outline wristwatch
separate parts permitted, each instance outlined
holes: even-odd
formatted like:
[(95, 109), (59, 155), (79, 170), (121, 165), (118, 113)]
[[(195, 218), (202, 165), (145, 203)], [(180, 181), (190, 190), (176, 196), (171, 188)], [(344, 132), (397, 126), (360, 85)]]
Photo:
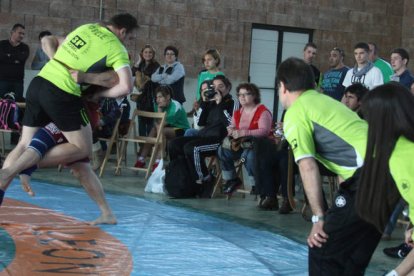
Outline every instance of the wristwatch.
[(314, 224), (320, 221), (323, 221), (324, 220), (324, 216), (321, 216), (313, 215), (311, 219), (312, 223)]

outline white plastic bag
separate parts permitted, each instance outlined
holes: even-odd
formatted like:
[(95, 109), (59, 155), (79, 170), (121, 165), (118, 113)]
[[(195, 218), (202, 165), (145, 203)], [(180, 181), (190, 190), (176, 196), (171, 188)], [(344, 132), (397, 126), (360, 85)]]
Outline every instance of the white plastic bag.
[(145, 192), (157, 193), (161, 194), (165, 194), (164, 188), (165, 170), (163, 167), (163, 159), (161, 159), (158, 165), (151, 175), (148, 180), (145, 188)]

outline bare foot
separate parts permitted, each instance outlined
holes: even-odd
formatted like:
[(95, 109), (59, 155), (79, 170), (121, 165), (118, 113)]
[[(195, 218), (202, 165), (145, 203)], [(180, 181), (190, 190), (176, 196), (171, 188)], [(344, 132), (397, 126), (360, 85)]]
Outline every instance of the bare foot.
[(26, 192), (31, 196), (35, 196), (35, 194), (31, 187), (30, 182), (31, 177), (25, 174), (23, 174), (19, 175), (19, 176), (22, 187), (22, 189)]
[(102, 214), (102, 215), (95, 220), (88, 223), (91, 225), (106, 224), (113, 224), (111, 225), (117, 224), (117, 222), (116, 218), (113, 214), (105, 215)]

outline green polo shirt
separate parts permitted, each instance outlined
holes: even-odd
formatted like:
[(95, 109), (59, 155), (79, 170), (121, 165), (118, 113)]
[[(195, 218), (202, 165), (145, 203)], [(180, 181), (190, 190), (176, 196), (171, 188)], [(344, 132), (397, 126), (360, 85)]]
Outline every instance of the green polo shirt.
[(367, 139), (367, 123), (358, 117), (358, 115), (339, 102), (314, 90), (308, 90), (298, 97), (294, 103), (289, 108), (286, 113), (284, 121), (284, 130), (286, 138), (291, 146), (296, 162), (304, 158), (313, 157), (323, 164), (328, 169), (346, 179), (352, 176), (357, 168), (362, 166), (365, 154)]
[[(166, 121), (166, 125), (170, 126), (171, 127), (185, 129), (189, 129), (190, 127), (187, 117), (187, 114), (182, 106), (178, 101), (172, 100), (171, 100), (170, 104), (165, 108), (162, 110), (167, 113)], [(158, 106), (156, 103), (154, 107), (156, 112), (158, 110)]]

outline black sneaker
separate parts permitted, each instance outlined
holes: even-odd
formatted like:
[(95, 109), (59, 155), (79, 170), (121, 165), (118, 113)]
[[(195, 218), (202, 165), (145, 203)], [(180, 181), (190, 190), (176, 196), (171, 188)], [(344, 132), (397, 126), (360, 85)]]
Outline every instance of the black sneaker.
[(386, 248), (383, 249), (384, 254), (390, 257), (395, 258), (399, 258), (403, 259), (404, 258), (408, 255), (412, 248), (408, 244), (404, 243), (402, 243), (402, 244), (396, 247)]
[(257, 195), (257, 193), (255, 185), (254, 184), (251, 188), (250, 195)]
[(240, 187), (241, 187), (242, 183), (241, 179), (237, 177), (237, 178), (232, 179), (227, 181), (226, 182), (223, 189), (223, 193), (229, 195), (230, 195)]
[(277, 210), (279, 209), (278, 200), (276, 196), (275, 197), (271, 197), (267, 196), (263, 199), (261, 199), (261, 200), (258, 207), (263, 210)]

